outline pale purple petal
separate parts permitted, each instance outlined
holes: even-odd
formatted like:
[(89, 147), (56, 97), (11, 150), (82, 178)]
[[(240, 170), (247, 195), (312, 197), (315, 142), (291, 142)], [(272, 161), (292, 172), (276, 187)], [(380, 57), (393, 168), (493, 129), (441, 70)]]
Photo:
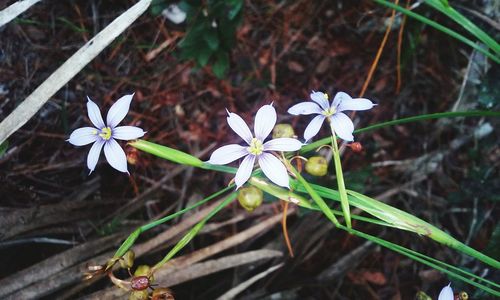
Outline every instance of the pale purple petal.
[(227, 111), (228, 115), (227, 120), (228, 124), (234, 132), (238, 134), (247, 144), (250, 144), (253, 137), (253, 136), (249, 128), (244, 120), (238, 115), (234, 113)]
[(314, 117), (308, 125), (305, 130), (304, 134), (304, 138), (306, 142), (316, 135), (319, 131), (325, 119), (325, 116), (321, 115), (317, 115), (319, 116)]
[(376, 105), (373, 102), (367, 99), (363, 98), (356, 98), (354, 99), (346, 99), (340, 102), (340, 103), (337, 108), (337, 111), (346, 111), (344, 110), (356, 111), (367, 110), (372, 108)]
[(107, 126), (113, 128), (117, 126), (125, 117), (129, 111), (131, 102), (134, 95), (135, 94), (129, 94), (131, 95), (126, 95), (117, 100), (111, 107), (107, 115)]
[(95, 127), (99, 129), (106, 127), (103, 120), (101, 113), (98, 106), (87, 96), (88, 102), (87, 101), (87, 106), (88, 114), (89, 118)]
[(257, 111), (254, 123), (254, 129), (255, 137), (261, 141), (264, 141), (271, 132), (276, 124), (277, 116), (275, 108), (271, 105), (264, 105)]
[(269, 153), (263, 153), (258, 156), (258, 161), (259, 165), (264, 173), (271, 181), (280, 186), (284, 187), (289, 188), (289, 177), (286, 168), (280, 160), (273, 155)]
[(346, 141), (353, 141), (354, 139), (353, 137), (354, 125), (353, 123), (348, 116), (343, 113), (339, 112), (332, 116), (330, 118), (333, 128), (336, 134), (342, 139)]
[(93, 172), (97, 164), (102, 148), (105, 144), (105, 140), (101, 139), (98, 139), (92, 146), (88, 154), (87, 159), (87, 166), (90, 170), (89, 174)]
[(293, 115), (304, 115), (317, 114), (321, 114), (322, 110), (318, 105), (317, 103), (311, 102), (302, 102), (293, 106), (288, 109), (288, 113), (289, 113)]
[(221, 165), (227, 164), (236, 160), (244, 156), (249, 154), (247, 147), (242, 146), (235, 144), (230, 144), (217, 149), (212, 153), (208, 163), (212, 164)]
[(348, 93), (342, 92), (338, 92), (335, 96), (331, 106), (332, 109), (338, 110), (338, 106), (344, 101), (347, 101), (352, 100), (352, 97), (347, 94)]
[(238, 189), (250, 178), (254, 165), (255, 159), (255, 155), (249, 154), (243, 160), (239, 167), (235, 176), (235, 180), (236, 188)]
[(81, 146), (89, 144), (96, 141), (98, 138), (98, 131), (96, 128), (90, 127), (84, 127), (76, 129), (72, 132), (68, 140), (67, 141), (76, 146)]
[(313, 92), (310, 94), (310, 98), (315, 102), (319, 104), (322, 109), (322, 110), (326, 110), (330, 107), (327, 94), (320, 92)]
[(127, 166), (127, 161), (126, 156), (124, 150), (120, 146), (114, 139), (110, 139), (105, 143), (104, 150), (105, 156), (109, 164), (114, 168), (119, 171), (128, 173)]
[(145, 133), (141, 128), (133, 126), (120, 126), (113, 129), (112, 130), (112, 138), (118, 139), (121, 140), (130, 140), (137, 139), (143, 136), (144, 136)]
[(264, 151), (295, 151), (299, 150), (302, 146), (303, 145), (299, 140), (292, 138), (277, 138), (264, 143)]
[(454, 300), (454, 296), (453, 291), (451, 287), (451, 282), (450, 284), (444, 287), (441, 291), (438, 297), (438, 300)]

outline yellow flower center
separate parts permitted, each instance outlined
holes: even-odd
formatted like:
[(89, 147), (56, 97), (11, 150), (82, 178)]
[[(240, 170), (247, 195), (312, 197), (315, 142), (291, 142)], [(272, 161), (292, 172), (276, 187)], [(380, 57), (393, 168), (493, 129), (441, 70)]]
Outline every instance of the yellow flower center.
[(334, 115), (336, 112), (336, 108), (332, 107), (331, 107), (326, 110), (322, 111), (322, 114), (327, 117)]
[(329, 97), (327, 93), (324, 93), (324, 97), (327, 101), (329, 98)]
[(262, 141), (258, 140), (257, 138), (253, 138), (251, 141), (250, 145), (247, 149), (249, 152), (250, 153), (254, 155), (260, 155), (263, 151), (264, 148), (263, 145)]
[(98, 135), (105, 140), (109, 140), (111, 138), (112, 132), (110, 127), (106, 127), (101, 129), (101, 133)]

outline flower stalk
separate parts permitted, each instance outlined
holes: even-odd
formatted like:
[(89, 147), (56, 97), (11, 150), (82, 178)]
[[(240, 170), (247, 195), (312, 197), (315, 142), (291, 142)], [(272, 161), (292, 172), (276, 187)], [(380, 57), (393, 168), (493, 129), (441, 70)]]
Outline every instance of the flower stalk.
[(335, 132), (332, 124), (330, 121), (331, 134), (332, 154), (334, 161), (336, 176), (338, 187), (338, 189), (340, 196), (341, 207), (343, 212), (347, 227), (352, 228), (350, 212), (349, 203), (346, 191), (345, 186), (339, 151)]

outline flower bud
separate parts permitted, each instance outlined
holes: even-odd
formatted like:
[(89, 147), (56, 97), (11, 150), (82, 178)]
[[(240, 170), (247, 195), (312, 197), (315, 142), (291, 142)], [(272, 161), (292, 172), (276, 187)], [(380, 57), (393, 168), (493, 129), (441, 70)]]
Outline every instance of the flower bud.
[(157, 288), (153, 291), (152, 296), (152, 300), (174, 300), (174, 298), (173, 294), (171, 290), (167, 288)]
[(328, 166), (327, 160), (324, 157), (320, 156), (313, 156), (308, 159), (305, 165), (305, 168), (307, 172), (311, 175), (316, 176), (323, 176), (327, 174)]
[(261, 205), (263, 200), (263, 192), (259, 189), (253, 186), (248, 186), (250, 187), (246, 187), (239, 189), (238, 196), (238, 200), (242, 207), (246, 209), (247, 211), (252, 212), (253, 210)]
[(278, 138), (291, 138), (295, 136), (294, 130), (292, 126), (289, 124), (276, 124), (274, 128), (272, 133), (272, 137), (273, 139)]
[(131, 293), (128, 299), (131, 300), (148, 300), (149, 296), (148, 290), (141, 290), (139, 291), (135, 291), (131, 292)]
[(135, 254), (132, 250), (128, 250), (119, 261), (120, 262), (120, 266), (125, 269), (129, 269), (133, 266), (135, 258)]
[(363, 149), (363, 145), (362, 147), (361, 143), (357, 142), (353, 142), (348, 145), (353, 151), (354, 152), (358, 153), (362, 151)]

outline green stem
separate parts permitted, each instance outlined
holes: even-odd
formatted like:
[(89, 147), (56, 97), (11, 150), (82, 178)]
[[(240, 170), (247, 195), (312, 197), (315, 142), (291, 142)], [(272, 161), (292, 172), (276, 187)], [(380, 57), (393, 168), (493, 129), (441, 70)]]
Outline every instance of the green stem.
[[(352, 133), (357, 134), (367, 132), (391, 126), (408, 123), (427, 120), (444, 118), (467, 117), (500, 117), (500, 112), (496, 111), (463, 111), (461, 112), (445, 112), (428, 114), (420, 115), (404, 118), (383, 122), (362, 128), (356, 130)], [(300, 153), (306, 153), (314, 150), (323, 145), (330, 143), (331, 137), (326, 137), (315, 142), (304, 146), (301, 148)]]
[(341, 206), (346, 222), (347, 227), (350, 228), (352, 227), (351, 222), (351, 218), (348, 198), (346, 192), (343, 174), (341, 162), (340, 158), (340, 154), (337, 143), (336, 135), (333, 126), (333, 124), (329, 121), (331, 132), (331, 142), (333, 149), (332, 154), (334, 161), (337, 182), (338, 186), (338, 190), (340, 194), (340, 198)]
[(284, 160), (288, 168), (295, 176), (298, 180), (305, 188), (311, 197), (315, 202), (323, 213), (325, 214), (328, 219), (332, 221), (335, 225), (336, 226), (340, 226), (339, 222), (333, 213), (332, 213), (330, 208), (325, 202), (318, 194), (301, 175), (293, 166), (288, 160)]

